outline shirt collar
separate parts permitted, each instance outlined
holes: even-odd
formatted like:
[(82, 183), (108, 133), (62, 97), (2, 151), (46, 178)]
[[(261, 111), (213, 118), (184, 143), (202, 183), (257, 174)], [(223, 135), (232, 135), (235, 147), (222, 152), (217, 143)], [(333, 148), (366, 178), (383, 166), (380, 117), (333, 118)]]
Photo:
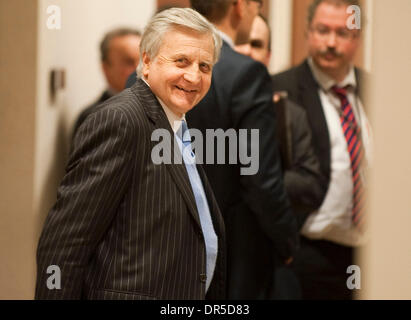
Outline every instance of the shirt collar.
[[(166, 115), (171, 127), (172, 128), (174, 133), (177, 133), (181, 126), (181, 122), (186, 119), (185, 118), (185, 114), (181, 117), (173, 112), (170, 108), (166, 106), (166, 105), (160, 98), (156, 96), (156, 97), (163, 109)], [(140, 78), (146, 83), (149, 88), (150, 86), (144, 77)]]
[(328, 91), (334, 86), (336, 85), (342, 88), (349, 86), (354, 89), (356, 89), (357, 83), (355, 75), (354, 67), (351, 66), (348, 73), (344, 79), (344, 80), (338, 83), (333, 79), (331, 78), (317, 67), (313, 60), (311, 56), (308, 60), (309, 65), (315, 79), (320, 86), (323, 90)]
[(235, 45), (233, 40), (225, 33), (220, 30), (217, 30), (217, 31), (221, 37), (223, 41), (225, 41), (233, 50), (235, 46)]

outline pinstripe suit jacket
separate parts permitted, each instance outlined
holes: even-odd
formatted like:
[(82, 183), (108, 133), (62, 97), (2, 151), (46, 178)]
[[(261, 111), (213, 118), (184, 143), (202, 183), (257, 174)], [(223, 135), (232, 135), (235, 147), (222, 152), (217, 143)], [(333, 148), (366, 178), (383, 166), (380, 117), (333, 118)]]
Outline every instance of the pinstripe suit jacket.
[[(151, 159), (151, 151), (156, 142), (151, 142), (151, 133), (158, 128), (165, 128), (174, 136), (163, 109), (147, 85), (139, 79), (135, 85), (107, 101), (88, 117), (76, 133), (66, 173), (58, 191), (57, 201), (47, 217), (37, 250), (37, 272), (36, 299), (204, 299), (206, 266), (205, 244), (194, 197), (184, 164), (154, 165)], [(212, 191), (200, 165), (199, 170), (209, 204), (214, 226), (219, 239), (219, 251), (213, 280), (207, 294), (209, 299), (223, 299), (225, 290), (225, 245), (223, 221)], [(61, 271), (61, 290), (49, 290), (46, 284), (48, 278), (47, 269), (48, 265), (58, 265)]]

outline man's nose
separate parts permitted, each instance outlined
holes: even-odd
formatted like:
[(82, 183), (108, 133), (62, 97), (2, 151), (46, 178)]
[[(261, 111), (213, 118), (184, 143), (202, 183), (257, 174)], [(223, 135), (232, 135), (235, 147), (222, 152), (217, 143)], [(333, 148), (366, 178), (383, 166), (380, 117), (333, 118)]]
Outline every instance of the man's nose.
[(192, 67), (188, 67), (185, 71), (184, 75), (184, 79), (189, 82), (195, 84), (199, 83), (201, 76), (199, 67), (195, 65), (190, 66)]
[(335, 47), (336, 45), (337, 40), (336, 37), (336, 33), (334, 32), (330, 32), (327, 38), (327, 46), (330, 47)]

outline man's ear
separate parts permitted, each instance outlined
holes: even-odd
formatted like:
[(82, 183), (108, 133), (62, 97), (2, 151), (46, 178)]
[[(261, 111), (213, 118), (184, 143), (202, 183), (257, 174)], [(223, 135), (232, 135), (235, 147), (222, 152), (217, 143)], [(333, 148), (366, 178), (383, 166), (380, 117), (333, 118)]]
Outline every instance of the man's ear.
[(109, 71), (109, 66), (108, 62), (104, 61), (101, 62), (101, 67), (105, 75), (107, 76)]
[(272, 52), (270, 51), (268, 51), (266, 58), (266, 63), (265, 63), (268, 69), (270, 63)]
[(142, 60), (143, 64), (142, 71), (142, 75), (146, 78), (148, 78), (149, 71), (151, 63), (151, 59), (150, 58), (146, 52), (144, 52), (143, 55)]

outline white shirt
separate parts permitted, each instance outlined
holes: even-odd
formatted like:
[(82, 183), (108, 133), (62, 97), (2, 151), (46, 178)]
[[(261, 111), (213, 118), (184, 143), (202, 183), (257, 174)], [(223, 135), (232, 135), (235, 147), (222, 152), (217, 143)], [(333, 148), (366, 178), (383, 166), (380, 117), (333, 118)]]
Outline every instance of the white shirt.
[(341, 101), (336, 95), (332, 93), (331, 88), (335, 85), (342, 87), (350, 85), (347, 95), (349, 101), (353, 109), (356, 120), (361, 129), (366, 163), (370, 161), (370, 140), (371, 136), (368, 121), (361, 102), (359, 98), (355, 93), (355, 89), (357, 85), (355, 76), (354, 67), (351, 67), (349, 72), (343, 81), (339, 83), (329, 77), (320, 70), (314, 63), (312, 59), (309, 59), (309, 65), (314, 76), (320, 87), (318, 92), (322, 105), (328, 128), (330, 138), (331, 154), (331, 170), (330, 183), (324, 200), (320, 208), (309, 216), (304, 225), (301, 233), (305, 236), (312, 239), (322, 239), (348, 246), (358, 246), (363, 244), (366, 240), (365, 235), (358, 230), (352, 222), (353, 190), (351, 163), (346, 141), (341, 125), (339, 109), (341, 108)]

